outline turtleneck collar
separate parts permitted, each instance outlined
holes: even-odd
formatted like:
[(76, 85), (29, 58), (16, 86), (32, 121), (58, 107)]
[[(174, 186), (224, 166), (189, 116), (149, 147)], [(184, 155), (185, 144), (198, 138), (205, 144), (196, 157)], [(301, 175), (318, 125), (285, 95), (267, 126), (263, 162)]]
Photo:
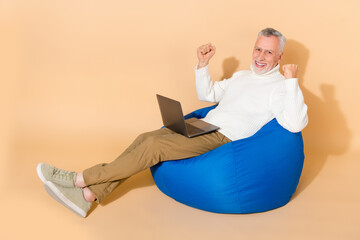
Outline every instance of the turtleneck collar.
[(263, 77), (273, 75), (279, 72), (280, 64), (278, 64), (278, 65), (269, 71), (263, 74), (259, 74), (257, 73), (253, 70), (253, 66), (251, 64), (251, 67), (250, 67), (253, 74), (255, 74), (257, 76)]

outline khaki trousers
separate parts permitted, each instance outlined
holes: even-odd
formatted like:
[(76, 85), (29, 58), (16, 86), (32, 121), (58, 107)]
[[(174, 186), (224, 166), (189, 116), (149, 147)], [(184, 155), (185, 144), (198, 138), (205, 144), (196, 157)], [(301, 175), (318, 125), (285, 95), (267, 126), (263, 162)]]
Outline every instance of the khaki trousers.
[(112, 162), (99, 164), (87, 169), (83, 173), (84, 179), (86, 184), (95, 195), (99, 203), (107, 196), (122, 182), (127, 178), (160, 162), (172, 160), (176, 160), (189, 158), (200, 155), (232, 141), (217, 131), (192, 138), (188, 138), (180, 134), (178, 134), (167, 128), (161, 129), (139, 135), (131, 145), (117, 158)]

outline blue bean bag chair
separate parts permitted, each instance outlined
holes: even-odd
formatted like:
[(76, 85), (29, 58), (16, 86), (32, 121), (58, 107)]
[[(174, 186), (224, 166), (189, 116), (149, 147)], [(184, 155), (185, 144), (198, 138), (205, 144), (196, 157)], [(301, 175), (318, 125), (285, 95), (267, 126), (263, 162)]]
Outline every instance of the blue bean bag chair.
[[(195, 208), (217, 213), (253, 213), (266, 211), (283, 206), (289, 202), (297, 187), (302, 170), (304, 158), (302, 133), (291, 133), (279, 125), (274, 118), (251, 137), (231, 142), (199, 156), (182, 160), (163, 162), (151, 167), (151, 172), (157, 186), (163, 193), (179, 202)], [(203, 118), (212, 109), (217, 106), (212, 106), (195, 111), (185, 116), (185, 118)]]

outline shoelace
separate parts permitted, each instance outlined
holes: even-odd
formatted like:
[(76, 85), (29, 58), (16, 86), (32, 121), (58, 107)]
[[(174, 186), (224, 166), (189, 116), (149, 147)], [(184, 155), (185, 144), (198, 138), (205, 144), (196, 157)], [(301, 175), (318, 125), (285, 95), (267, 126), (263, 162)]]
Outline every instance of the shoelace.
[(74, 173), (69, 171), (62, 170), (57, 168), (54, 168), (53, 172), (53, 176), (54, 178), (58, 178), (64, 180), (72, 180), (74, 175)]

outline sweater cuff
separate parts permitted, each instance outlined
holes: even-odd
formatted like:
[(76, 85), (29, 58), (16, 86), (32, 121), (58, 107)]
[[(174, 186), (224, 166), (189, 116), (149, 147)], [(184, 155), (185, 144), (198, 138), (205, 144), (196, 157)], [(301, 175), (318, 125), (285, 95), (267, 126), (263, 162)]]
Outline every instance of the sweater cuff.
[(208, 66), (210, 65), (206, 65), (206, 66), (199, 69), (197, 69), (197, 65), (194, 70), (195, 70), (195, 75), (200, 77), (201, 76), (208, 75), (209, 73), (209, 68)]
[(287, 90), (293, 91), (297, 89), (298, 87), (298, 78), (288, 78), (290, 79), (285, 79), (285, 85)]

